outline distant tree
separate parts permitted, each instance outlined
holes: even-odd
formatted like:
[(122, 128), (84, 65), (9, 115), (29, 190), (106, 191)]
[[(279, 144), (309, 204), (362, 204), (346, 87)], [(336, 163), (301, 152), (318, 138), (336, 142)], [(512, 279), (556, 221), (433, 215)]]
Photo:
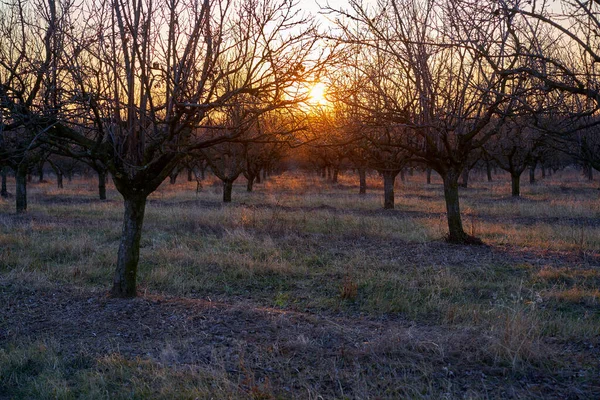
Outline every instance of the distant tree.
[(0, 8), (0, 165), (10, 166), (15, 172), (16, 184), (16, 213), (24, 213), (27, 208), (27, 175), (48, 156), (48, 147), (36, 139), (53, 129), (62, 101), (58, 88), (61, 77), (59, 73), (61, 66), (58, 57), (61, 53), (64, 36), (61, 32), (66, 22), (65, 14), (69, 12), (70, 4), (57, 3), (53, 0), (38, 2), (23, 0), (14, 0), (3, 4)]
[(524, 118), (511, 118), (505, 122), (496, 136), (486, 144), (486, 151), (495, 161), (498, 166), (509, 173), (511, 177), (511, 192), (513, 197), (520, 197), (520, 179), (523, 172), (530, 167), (536, 158), (537, 149), (543, 145), (541, 132), (530, 125), (531, 121)]

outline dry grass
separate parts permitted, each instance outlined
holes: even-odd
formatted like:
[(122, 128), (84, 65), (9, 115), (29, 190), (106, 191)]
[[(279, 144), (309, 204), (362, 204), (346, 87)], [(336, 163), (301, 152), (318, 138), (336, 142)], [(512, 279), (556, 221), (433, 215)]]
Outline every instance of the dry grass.
[[(600, 372), (594, 361), (600, 345), (600, 256), (600, 205), (596, 183), (583, 181), (573, 172), (565, 172), (531, 186), (523, 182), (523, 200), (511, 199), (507, 179), (489, 183), (476, 179), (462, 194), (465, 230), (483, 238), (488, 247), (457, 247), (442, 242), (446, 227), (439, 177), (429, 186), (420, 173), (397, 186), (396, 210), (382, 211), (381, 184), (376, 176), (369, 177), (370, 194), (358, 197), (356, 177), (344, 174), (335, 186), (311, 175), (289, 174), (272, 178), (247, 194), (241, 184), (235, 187), (233, 204), (221, 205), (221, 187), (212, 177), (198, 194), (194, 183), (165, 184), (150, 198), (142, 241), (139, 281), (142, 294), (208, 300), (234, 308), (279, 310), (325, 321), (339, 318), (340, 332), (319, 332), (317, 326), (298, 330), (292, 322), (276, 332), (288, 338), (278, 344), (251, 335), (243, 340), (234, 335), (209, 364), (197, 358), (183, 362), (177, 358), (189, 341), (156, 343), (162, 349), (135, 356), (135, 351), (116, 349), (93, 352), (82, 343), (86, 362), (78, 365), (73, 355), (63, 354), (65, 339), (52, 334), (41, 342), (35, 336), (12, 341), (8, 324), (0, 322), (0, 388), (13, 397), (46, 398), (96, 398), (121, 392), (121, 398), (364, 398), (483, 398), (506, 397), (550, 398), (554, 392), (587, 398), (600, 389), (589, 378)], [(0, 282), (8, 282), (7, 294), (22, 287), (40, 288), (42, 292), (61, 286), (99, 297), (110, 284), (120, 232), (121, 203), (113, 188), (106, 203), (95, 199), (95, 182), (77, 179), (58, 191), (51, 183), (30, 185), (30, 210), (26, 216), (14, 216), (12, 202), (0, 200)], [(289, 364), (290, 354), (328, 354), (332, 347), (337, 353), (322, 363), (305, 356)], [(366, 325), (351, 326), (361, 321), (386, 321), (381, 335), (370, 334)], [(357, 352), (344, 347), (353, 340), (370, 343)], [(234, 313), (227, 324), (234, 324), (240, 317)], [(286, 378), (296, 383), (286, 387)]]

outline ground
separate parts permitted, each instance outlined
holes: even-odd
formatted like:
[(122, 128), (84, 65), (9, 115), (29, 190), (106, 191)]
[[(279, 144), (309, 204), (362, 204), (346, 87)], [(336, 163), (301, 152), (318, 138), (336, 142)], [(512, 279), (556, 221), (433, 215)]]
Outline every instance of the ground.
[(113, 188), (107, 201), (96, 200), (94, 179), (75, 180), (59, 190), (51, 183), (32, 183), (28, 215), (15, 216), (12, 199), (0, 201), (0, 336), (0, 399), (23, 398), (201, 398), (302, 399), (489, 398), (590, 399), (600, 398), (600, 204), (596, 182), (587, 182), (574, 171), (564, 171), (530, 186), (523, 184), (523, 199), (510, 199), (509, 177), (498, 175), (490, 184), (477, 174), (471, 187), (460, 192), (467, 233), (483, 238), (485, 246), (460, 246), (444, 243), (445, 219), (440, 179), (426, 186), (424, 174), (416, 174), (397, 186), (396, 210), (382, 210), (382, 187), (376, 174), (369, 178), (370, 194), (359, 197), (357, 177), (349, 173), (335, 185), (310, 175), (286, 173), (271, 178), (247, 194), (242, 181), (234, 190), (234, 203), (222, 205), (219, 184), (209, 179), (198, 194), (195, 183), (164, 184), (150, 199), (143, 233), (139, 276), (140, 296), (132, 301), (108, 297), (120, 232), (121, 202)]

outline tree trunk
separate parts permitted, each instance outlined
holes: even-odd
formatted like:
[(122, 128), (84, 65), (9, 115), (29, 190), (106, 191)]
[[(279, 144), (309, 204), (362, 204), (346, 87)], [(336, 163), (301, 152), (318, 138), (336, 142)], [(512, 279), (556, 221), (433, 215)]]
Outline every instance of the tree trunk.
[(359, 194), (363, 195), (366, 194), (367, 187), (366, 178), (366, 169), (361, 167), (362, 168), (358, 168), (359, 178)]
[(174, 174), (170, 174), (170, 184), (175, 184), (176, 182), (177, 176), (178, 174), (176, 173), (172, 173)]
[(39, 168), (38, 172), (39, 178), (39, 182), (41, 183), (45, 182), (44, 177), (44, 170), (43, 163)]
[(136, 296), (136, 281), (139, 256), (140, 242), (145, 211), (146, 199), (146, 195), (134, 195), (125, 197), (124, 203), (125, 207), (122, 234), (118, 255), (117, 265), (115, 273), (111, 292), (113, 296), (127, 298)]
[(62, 171), (58, 171), (56, 172), (57, 176), (57, 186), (60, 190), (61, 189), (64, 187), (63, 182), (63, 175)]
[(247, 178), (247, 192), (252, 192), (253, 190), (253, 184), (255, 180), (255, 178), (253, 175), (249, 175)]
[(399, 171), (383, 171), (384, 185), (384, 209), (394, 209), (395, 203), (395, 197), (394, 190), (395, 180), (397, 175)]
[(488, 182), (492, 182), (493, 181), (492, 176), (492, 169), (489, 161), (486, 161), (486, 168), (487, 180)]
[(332, 168), (328, 166), (327, 169), (327, 180), (331, 181), (332, 179)]
[(7, 174), (6, 169), (2, 169), (1, 172), (1, 185), (0, 196), (4, 198), (8, 197), (7, 186)]
[(544, 165), (542, 163), (541, 167), (542, 175), (542, 179), (546, 177), (546, 170)]
[(189, 182), (193, 181), (193, 173), (192, 168), (188, 168), (187, 171), (187, 181)]
[(339, 170), (338, 168), (334, 168), (333, 171), (332, 182), (334, 183), (338, 183)]
[(261, 174), (259, 169), (258, 172), (255, 177), (254, 182), (255, 183), (260, 184), (261, 182)]
[(529, 168), (529, 182), (530, 184), (534, 184), (536, 183), (535, 174), (536, 164), (532, 164)]
[(268, 173), (267, 170), (267, 168), (264, 168), (263, 171), (262, 176), (262, 180), (265, 181), (266, 181)]
[(400, 171), (400, 177), (402, 182), (405, 182), (406, 179), (405, 174), (405, 170), (403, 169), (401, 170)]
[(587, 178), (589, 181), (593, 181), (593, 168), (590, 166), (588, 166), (587, 173)]
[(100, 170), (98, 172), (98, 179), (99, 183), (98, 184), (99, 192), (99, 196), (100, 200), (106, 200), (106, 171)]
[(471, 241), (469, 237), (463, 229), (461, 214), (460, 209), (458, 184), (459, 172), (458, 170), (450, 169), (445, 173), (443, 177), (445, 202), (446, 202), (447, 216), (448, 226), (449, 230), (448, 241), (452, 243), (463, 244), (468, 243)]
[(321, 178), (325, 179), (326, 178), (326, 174), (327, 168), (325, 167), (324, 166), (321, 170)]
[(18, 167), (15, 175), (16, 177), (16, 213), (22, 213), (26, 212), (27, 208), (27, 180), (28, 174), (24, 168)]
[(224, 203), (228, 203), (232, 201), (232, 191), (233, 181), (231, 180), (224, 180), (223, 183), (223, 201)]
[(512, 197), (519, 197), (520, 195), (520, 173), (511, 173), (511, 179)]
[(426, 168), (426, 179), (427, 184), (431, 184), (431, 180), (432, 170), (431, 168)]
[(464, 188), (468, 188), (469, 173), (470, 172), (468, 168), (466, 167), (465, 167), (462, 172), (461, 175), (461, 182), (459, 186)]

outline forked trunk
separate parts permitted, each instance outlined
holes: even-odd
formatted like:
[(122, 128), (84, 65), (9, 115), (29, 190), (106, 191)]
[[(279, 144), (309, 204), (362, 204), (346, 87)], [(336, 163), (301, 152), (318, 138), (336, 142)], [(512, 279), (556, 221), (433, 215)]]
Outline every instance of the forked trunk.
[(224, 203), (228, 203), (232, 201), (232, 191), (233, 181), (231, 180), (224, 180), (223, 183), (223, 201)]
[(98, 172), (98, 176), (99, 184), (98, 182), (99, 196), (100, 200), (106, 200), (106, 171), (100, 170)]
[(1, 185), (0, 196), (4, 198), (8, 197), (7, 186), (7, 173), (5, 169), (2, 169), (1, 174)]
[(121, 241), (119, 247), (117, 265), (113, 282), (112, 295), (116, 297), (136, 297), (136, 280), (139, 257), (140, 242), (147, 196), (143, 195), (130, 195), (125, 198), (124, 204), (125, 208)]
[(459, 188), (458, 184), (459, 172), (450, 168), (443, 176), (444, 190), (444, 194), (446, 205), (448, 226), (449, 230), (448, 241), (452, 243), (464, 244), (469, 242), (469, 237), (463, 229), (459, 200)]
[(395, 199), (394, 188), (396, 176), (397, 176), (399, 171), (383, 171), (384, 185), (384, 209), (394, 209), (395, 203)]
[(25, 213), (27, 209), (27, 186), (28, 174), (24, 169), (19, 167), (16, 172), (16, 213)]
[(358, 168), (359, 178), (359, 194), (362, 195), (366, 194), (367, 187), (366, 178), (366, 172), (365, 168)]
[(511, 179), (512, 197), (519, 197), (520, 195), (520, 173), (511, 173)]

